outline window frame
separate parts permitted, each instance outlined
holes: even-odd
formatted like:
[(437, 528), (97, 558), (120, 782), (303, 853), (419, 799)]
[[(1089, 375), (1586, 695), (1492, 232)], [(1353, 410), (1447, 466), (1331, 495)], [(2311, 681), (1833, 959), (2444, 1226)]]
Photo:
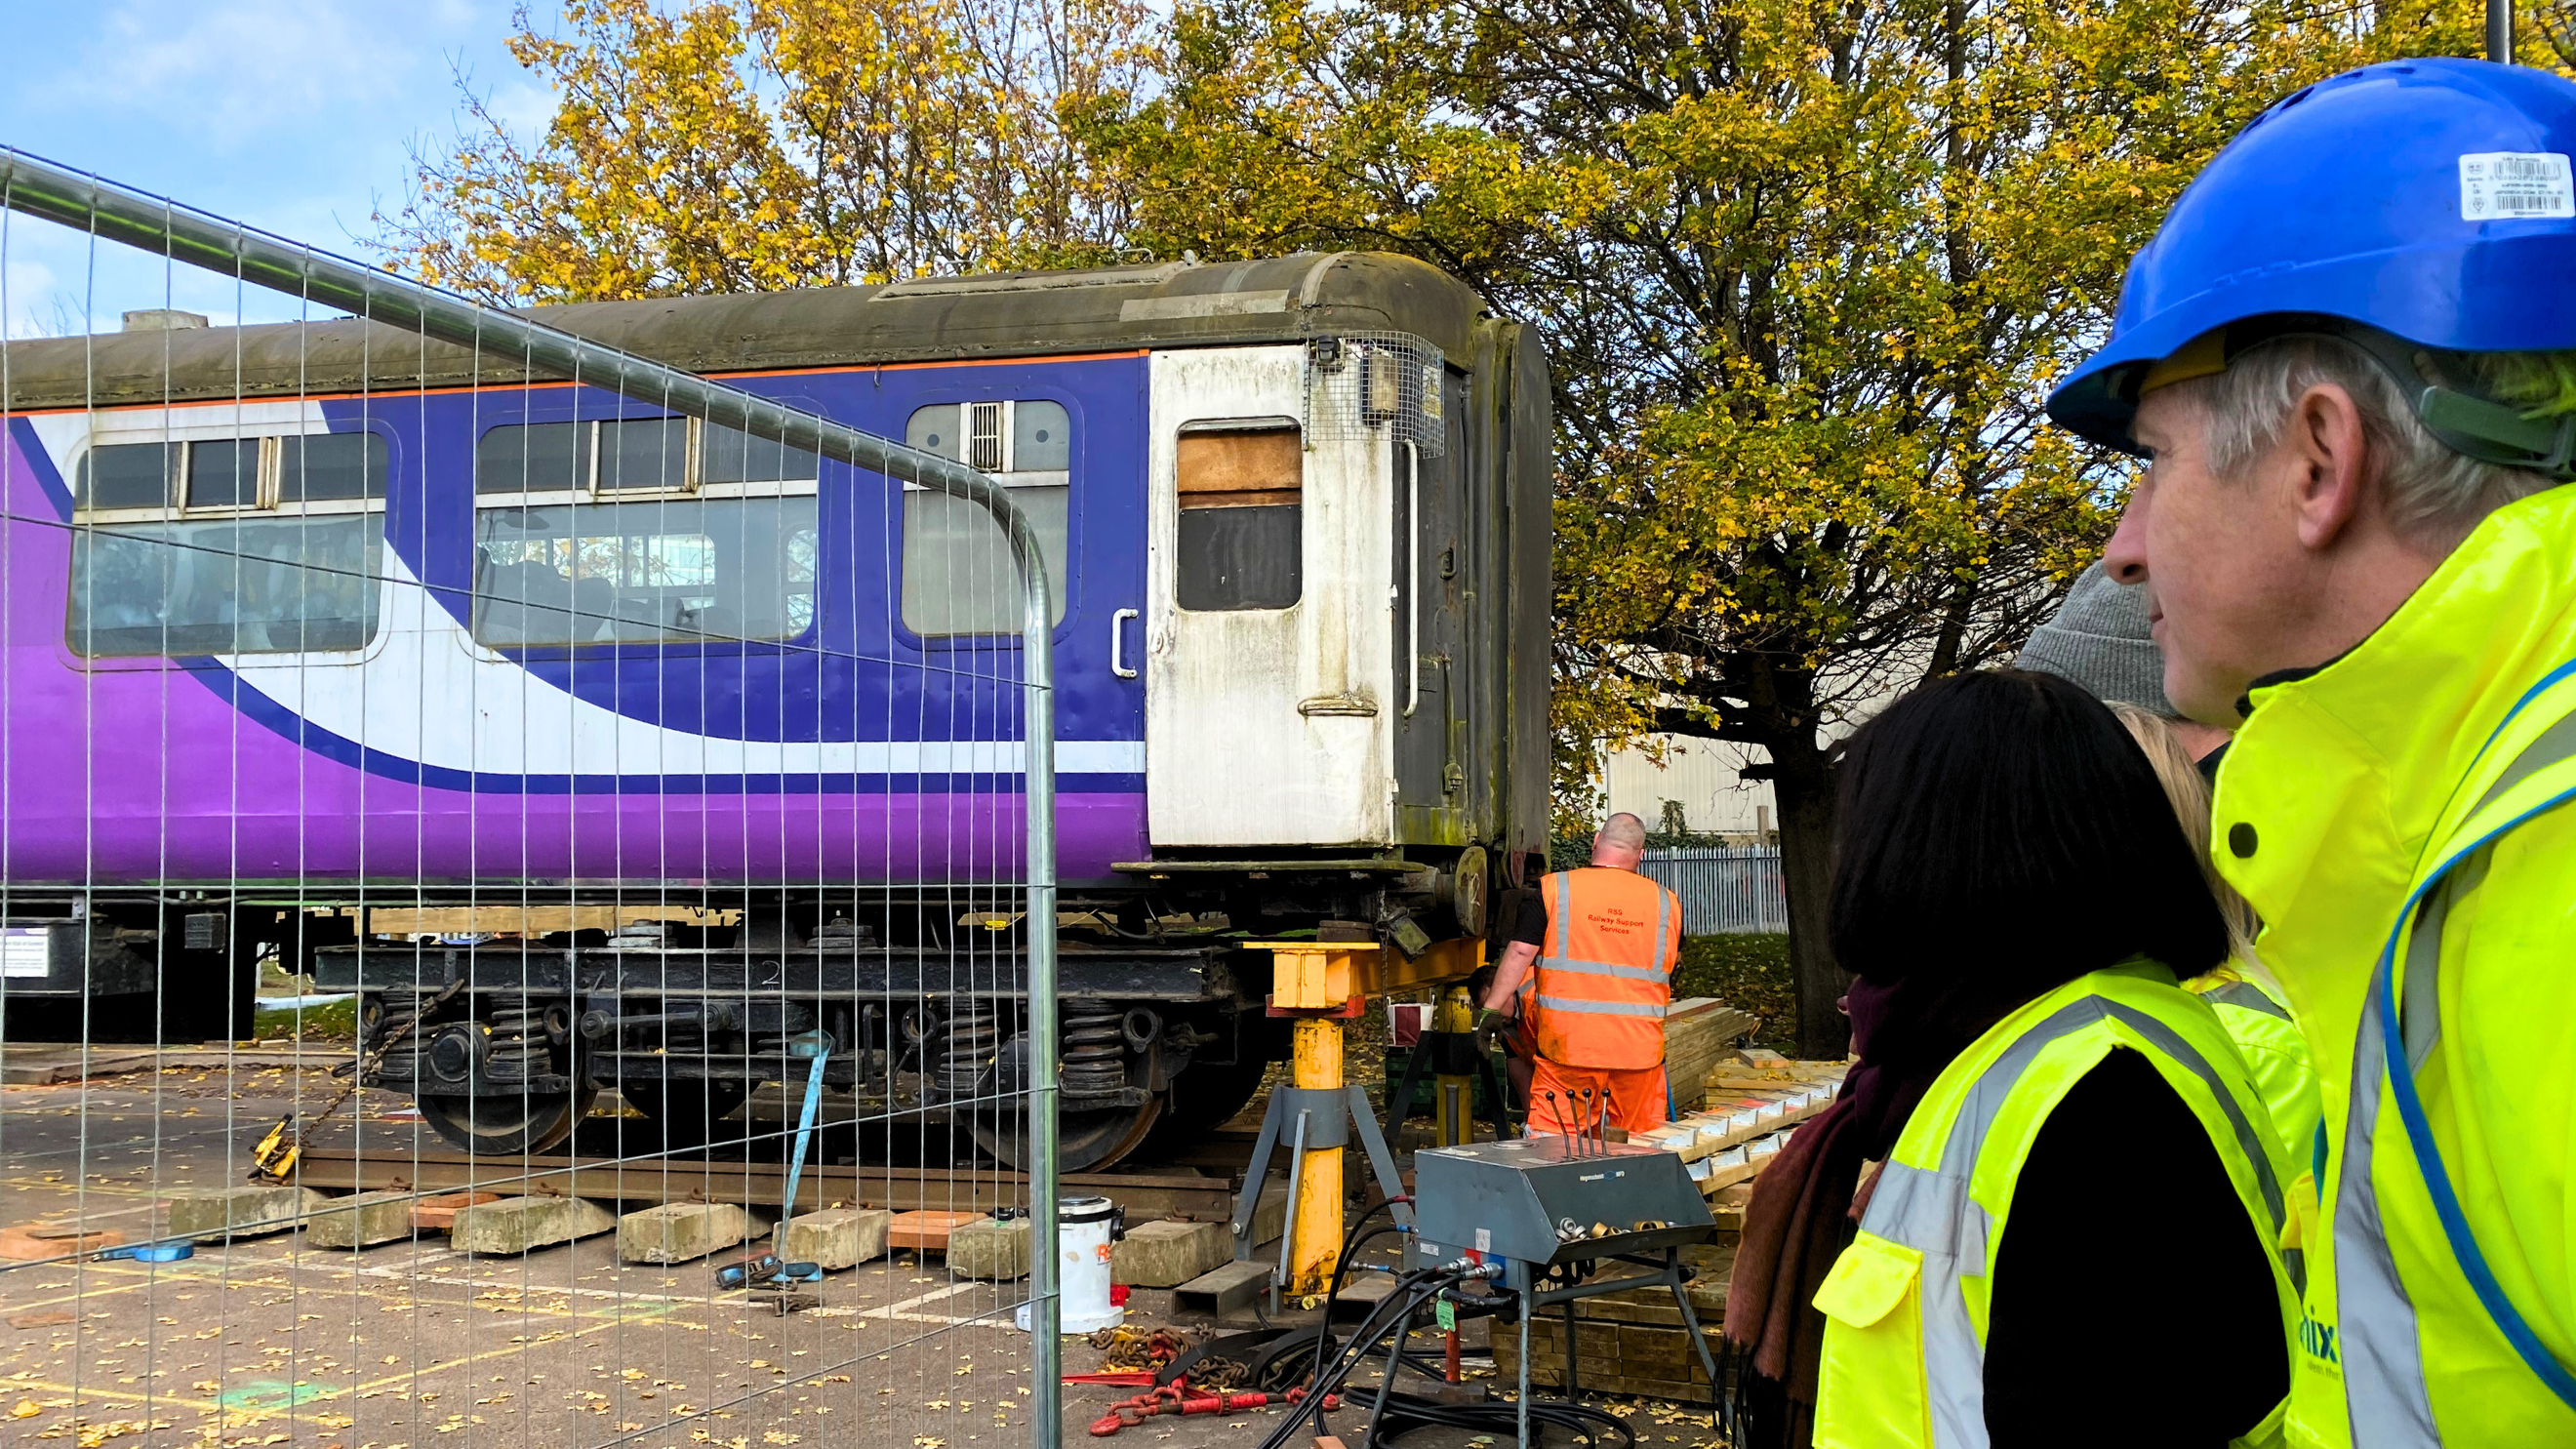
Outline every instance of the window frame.
[[(817, 455), (813, 478), (714, 483), (702, 481), (707, 420), (686, 416), (684, 480), (676, 487), (599, 489), (601, 454), (597, 424), (663, 421), (678, 415), (662, 414), (640, 417), (576, 418), (525, 418), (487, 423), (473, 435), (477, 471), (469, 481), (479, 485), (479, 458), (486, 438), (501, 429), (571, 423), (592, 428), (588, 441), (589, 475), (583, 487), (521, 490), (470, 490), (471, 518), (502, 509), (571, 508), (577, 517), (587, 510), (631, 504), (817, 498), (816, 559), (811, 619), (794, 634), (760, 639), (727, 638), (519, 643), (491, 643), (474, 633), (478, 598), (473, 580), (475, 554), (480, 548), (480, 525), (468, 524), (466, 635), (475, 647), (520, 660), (666, 655), (681, 652), (694, 656), (808, 649), (823, 627), (826, 598), (820, 477), (825, 461)], [(811, 408), (811, 403), (781, 398), (786, 405)]]
[[(393, 476), (396, 470), (394, 441), (387, 431), (372, 425), (343, 431), (326, 427), (294, 432), (252, 432), (247, 429), (214, 430), (184, 425), (143, 430), (95, 429), (71, 461), (72, 523), (75, 527), (154, 523), (179, 523), (238, 518), (324, 517), (387, 512)], [(331, 436), (368, 436), (385, 444), (384, 493), (366, 498), (288, 501), (282, 497), (286, 440)], [(99, 448), (158, 445), (179, 450), (179, 463), (165, 475), (165, 499), (159, 507), (93, 508), (81, 503), (80, 479)], [(252, 502), (194, 506), (187, 501), (190, 469), (196, 447), (203, 444), (234, 444), (247, 441), (259, 443)]]
[[(65, 484), (72, 505), (67, 523), (71, 534), (113, 532), (123, 525), (182, 524), (238, 520), (254, 522), (378, 516), (369, 544), (378, 554), (376, 626), (365, 642), (351, 649), (234, 651), (247, 658), (316, 660), (316, 667), (358, 665), (388, 646), (391, 580), (381, 561), (394, 548), (387, 531), (390, 497), (401, 468), (401, 440), (379, 419), (370, 416), (355, 428), (332, 428), (320, 417), (267, 417), (216, 424), (175, 420), (169, 412), (155, 411), (146, 426), (134, 413), (100, 413), (65, 465)], [(377, 496), (353, 499), (285, 501), (282, 496), (285, 439), (368, 435), (385, 447), (384, 488)], [(179, 464), (166, 476), (164, 501), (160, 507), (91, 508), (81, 502), (80, 477), (97, 448), (157, 444), (179, 450)], [(186, 504), (189, 460), (195, 444), (254, 441), (260, 442), (254, 498), (248, 503), (191, 507)], [(77, 645), (69, 628), (78, 582), (76, 558), (66, 558), (64, 627), (55, 638), (66, 665), (85, 672), (157, 671), (180, 667), (173, 655), (88, 654)]]
[[(1039, 389), (1009, 397), (936, 393), (914, 399), (902, 413), (901, 432), (909, 447), (914, 415), (931, 408), (956, 407), (960, 428), (956, 452), (937, 455), (967, 466), (973, 445), (973, 411), (980, 405), (998, 405), (998, 441), (1003, 469), (979, 470), (1005, 489), (1059, 487), (1067, 490), (1063, 577), (1049, 579), (1060, 615), (1052, 622), (1050, 638), (1064, 638), (1080, 612), (1075, 588), (1082, 543), (1082, 491), (1074, 484), (1087, 427), (1073, 396)], [(921, 652), (1018, 647), (1021, 628), (924, 634), (905, 617), (904, 599), (907, 577), (903, 558), (908, 542), (908, 495), (943, 491), (911, 480), (895, 479), (887, 498), (889, 530), (894, 543), (886, 585), (888, 610), (896, 635)], [(1007, 465), (1017, 461), (1018, 406), (1034, 402), (1052, 403), (1064, 412), (1069, 435), (1066, 441), (1068, 466), (1062, 469), (1014, 470)]]

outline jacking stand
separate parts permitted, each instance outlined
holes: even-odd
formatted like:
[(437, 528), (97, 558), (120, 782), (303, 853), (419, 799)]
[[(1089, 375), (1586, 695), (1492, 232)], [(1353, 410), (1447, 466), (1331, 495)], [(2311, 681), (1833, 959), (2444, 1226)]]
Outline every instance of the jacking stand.
[[(1385, 1130), (1391, 1140), (1401, 1142), (1417, 1086), (1426, 1075), (1438, 1078), (1480, 1077), (1488, 1108), (1487, 1116), (1497, 1142), (1512, 1136), (1507, 1123), (1505, 1095), (1491, 1058), (1475, 1051), (1473, 1032), (1422, 1031), (1400, 1078), (1390, 1093)], [(1472, 1135), (1460, 1132), (1468, 1120), (1465, 1086), (1443, 1080), (1436, 1088), (1446, 1099), (1433, 1101), (1441, 1125), (1449, 1127), (1456, 1140), (1441, 1140), (1435, 1145), (1454, 1146)]]
[(1691, 1273), (1680, 1262), (1678, 1246), (1664, 1247), (1660, 1267), (1644, 1255), (1619, 1255), (1614, 1261), (1658, 1270), (1579, 1283), (1556, 1289), (1536, 1288), (1537, 1265), (1508, 1259), (1504, 1284), (1519, 1294), (1524, 1307), (1518, 1368), (1519, 1444), (1531, 1445), (1528, 1413), (1531, 1391), (1529, 1366), (1535, 1340), (1534, 1321), (1539, 1312), (1552, 1305), (1563, 1305), (1565, 1334), (1564, 1399), (1572, 1403), (1577, 1392), (1576, 1302), (1584, 1298), (1642, 1287), (1665, 1286), (1671, 1291), (1702, 1367), (1710, 1379), (1712, 1426), (1717, 1424), (1724, 1383), (1704, 1338), (1686, 1288)]
[(1409, 1227), (1414, 1219), (1411, 1208), (1397, 1199), (1405, 1195), (1400, 1176), (1362, 1087), (1302, 1088), (1282, 1085), (1273, 1089), (1231, 1221), (1235, 1262), (1249, 1261), (1253, 1251), (1253, 1220), (1274, 1154), (1285, 1136), (1289, 1152), (1288, 1220), (1282, 1226), (1280, 1263), (1269, 1285), (1270, 1313), (1278, 1313), (1280, 1285), (1289, 1277), (1302, 1172), (1308, 1152), (1346, 1147), (1355, 1129), (1371, 1170), (1398, 1223)]

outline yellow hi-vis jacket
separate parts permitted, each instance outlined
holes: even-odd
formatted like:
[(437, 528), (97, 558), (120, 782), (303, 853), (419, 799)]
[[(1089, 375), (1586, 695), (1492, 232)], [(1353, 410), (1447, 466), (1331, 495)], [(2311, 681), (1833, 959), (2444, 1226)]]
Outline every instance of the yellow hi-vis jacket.
[(2312, 1055), (2284, 998), (2276, 991), (2232, 963), (2183, 984), (2210, 1004), (2251, 1072), (2267, 1108), (2277, 1137), (2290, 1155), (2294, 1176), (2303, 1183), (2307, 1206), (2314, 1205), (2313, 1157), (2318, 1140), (2322, 1111)]
[(2384, 625), (2344, 656), (2306, 676), (2253, 688), (2250, 713), (2219, 771), (2214, 814), (2217, 864), (2265, 919), (2259, 954), (2282, 984), (2316, 1059), (2328, 1148), (2288, 1425), (2293, 1443), (2403, 1449), (2434, 1445), (2576, 1444), (2576, 1199), (2576, 809), (2561, 808), (2576, 779), (2576, 488), (2558, 487), (2491, 514)]
[(1633, 870), (1589, 867), (1545, 876), (1540, 886), (1549, 918), (1544, 947), (1534, 966), (1534, 1036), (1538, 1055), (1560, 1065), (1597, 1069), (1630, 1070), (1654, 1067), (1664, 1060), (1663, 1020), (1670, 997), (1670, 972), (1678, 959), (1683, 920), (1679, 902), (1668, 889)]
[[(2176, 1232), (2256, 1232), (2272, 1261), (2285, 1338), (2297, 1320), (2296, 1257), (2278, 1246), (2294, 1226), (2284, 1195), (2288, 1165), (2248, 1072), (2207, 1004), (2181, 989), (2163, 966), (2141, 959), (2079, 978), (2015, 1010), (1951, 1062), (1913, 1112), (1877, 1180), (1856, 1239), (1834, 1263), (1814, 1302), (1827, 1315), (1813, 1441), (1821, 1449), (1980, 1449), (1988, 1443), (1984, 1410), (1984, 1362), (1994, 1259), (2007, 1232), (2017, 1177), (2048, 1115), (2081, 1078), (2116, 1048), (2139, 1051), (2202, 1123), (2245, 1207), (2247, 1224), (2176, 1224)], [(2278, 1406), (2238, 1443), (2276, 1441), (2282, 1410)], [(2069, 1443), (2084, 1442), (2083, 1426), (2069, 1425)]]

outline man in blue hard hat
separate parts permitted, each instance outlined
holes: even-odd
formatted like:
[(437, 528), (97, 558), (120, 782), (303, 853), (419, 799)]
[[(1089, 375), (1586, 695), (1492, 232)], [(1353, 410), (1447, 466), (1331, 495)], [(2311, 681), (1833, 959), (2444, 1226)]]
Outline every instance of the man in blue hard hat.
[(2132, 265), (2111, 340), (2050, 398), (2058, 423), (2148, 459), (2105, 560), (2114, 578), (2143, 585), (2175, 707), (2236, 737), (2217, 773), (2216, 863), (2265, 919), (2260, 954), (2285, 986), (2315, 1055), (2326, 1115), (2316, 1143), (2321, 1221), (2304, 1248), (2307, 1282), (2289, 1425), (2292, 1442), (2364, 1446), (2576, 1444), (2576, 807), (2576, 649), (2576, 488), (2576, 335), (2576, 84), (2536, 71), (2471, 61), (2431, 60), (2373, 66), (2309, 87), (2271, 107), (2211, 161)]

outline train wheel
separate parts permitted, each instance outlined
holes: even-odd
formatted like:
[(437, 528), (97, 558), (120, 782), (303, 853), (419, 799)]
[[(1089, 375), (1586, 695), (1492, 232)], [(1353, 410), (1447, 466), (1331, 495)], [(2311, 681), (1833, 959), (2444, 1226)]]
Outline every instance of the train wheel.
[[(1079, 1173), (1114, 1164), (1137, 1150), (1147, 1140), (1164, 1108), (1163, 1098), (1156, 1094), (1137, 1107), (1125, 1107), (1065, 1114), (1059, 1123), (1058, 1164), (1061, 1172)], [(1025, 1169), (1029, 1160), (1025, 1120), (1019, 1116), (975, 1114), (972, 1129), (977, 1145), (1005, 1166)], [(1024, 1101), (1013, 1099), (1005, 1103), (1006, 1109), (1024, 1107)]]
[(1237, 1116), (1257, 1095), (1271, 1063), (1257, 1056), (1230, 1064), (1193, 1064), (1175, 1079), (1165, 1109), (1139, 1152), (1148, 1159), (1169, 1156), (1194, 1145), (1207, 1133)]
[(750, 1089), (747, 1083), (703, 1078), (653, 1082), (621, 1081), (619, 1093), (650, 1121), (621, 1118), (621, 1146), (624, 1153), (683, 1150), (704, 1147), (717, 1140), (740, 1141), (747, 1128), (724, 1120), (748, 1099)]
[(566, 1140), (598, 1095), (595, 1087), (581, 1087), (570, 1092), (511, 1096), (422, 1096), (416, 1100), (425, 1122), (446, 1141), (476, 1156), (503, 1156), (544, 1151)]

